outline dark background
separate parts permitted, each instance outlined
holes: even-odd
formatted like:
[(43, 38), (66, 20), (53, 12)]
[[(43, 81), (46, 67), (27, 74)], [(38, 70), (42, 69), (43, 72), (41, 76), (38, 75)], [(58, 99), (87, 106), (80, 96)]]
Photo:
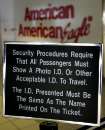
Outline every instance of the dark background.
[[(31, 117), (44, 118), (51, 119), (64, 120), (91, 123), (97, 123), (98, 107), (98, 95), (99, 71), (99, 59), (100, 47), (98, 46), (71, 46), (47, 45), (16, 45), (6, 44), (5, 47), (6, 52), (5, 56), (6, 60), (6, 65), (5, 84), (5, 113), (6, 115), (21, 116)], [(57, 85), (52, 85), (47, 83), (43, 84), (38, 83), (38, 84), (32, 83), (31, 82), (30, 87), (34, 88), (32, 87), (34, 87), (47, 90), (55, 90), (62, 91), (71, 90), (75, 92), (75, 91), (84, 92), (84, 91), (88, 92), (92, 94), (92, 98), (90, 100), (81, 98), (77, 99), (77, 101), (85, 101), (87, 105), (86, 104), (86, 108), (80, 108), (76, 107), (76, 109), (72, 107), (68, 106), (65, 107), (69, 109), (73, 108), (74, 110), (79, 109), (80, 109), (83, 115), (79, 117), (80, 116), (70, 116), (59, 114), (60, 115), (48, 113), (35, 112), (19, 111), (18, 108), (18, 103), (20, 103), (16, 101), (16, 93), (13, 93), (12, 88), (12, 86), (22, 86), (22, 88), (27, 87), (29, 87), (28, 83), (16, 82), (16, 77), (15, 73), (12, 72), (12, 66), (16, 64), (16, 57), (27, 58), (27, 59), (31, 57), (29, 56), (13, 56), (12, 54), (12, 50), (14, 49), (21, 51), (30, 50), (36, 52), (37, 49), (39, 49), (46, 52), (46, 51), (50, 51), (52, 52), (56, 50), (58, 52), (67, 52), (70, 56), (70, 52), (74, 50), (74, 51), (83, 53), (87, 52), (89, 53), (93, 53), (94, 57), (93, 59), (88, 59), (89, 65), (89, 67), (88, 68), (83, 68), (85, 70), (87, 69), (87, 71), (92, 71), (93, 73), (91, 77), (86, 77), (84, 78), (88, 81), (88, 85), (84, 87), (80, 86), (71, 86), (68, 84), (65, 86), (58, 83)], [(72, 57), (65, 58), (45, 57), (41, 57), (45, 60), (68, 61), (74, 62), (74, 60), (79, 60), (76, 58), (70, 58)], [(45, 66), (50, 69), (57, 68), (59, 69), (59, 67), (57, 66)], [(81, 79), (83, 79), (83, 77), (75, 77), (75, 75), (72, 75), (72, 78)], [(23, 65), (15, 65), (17, 66), (29, 68), (29, 66)], [(75, 71), (76, 67), (72, 66), (68, 68), (72, 69), (71, 70)], [(45, 99), (49, 97), (53, 99), (56, 97), (46, 96), (43, 97)], [(41, 98), (41, 97), (37, 95), (30, 95), (37, 98)], [(32, 67), (39, 67), (44, 68), (44, 66), (41, 66), (35, 65)], [(66, 97), (62, 97), (61, 99), (68, 100)], [(26, 105), (30, 105), (27, 101), (25, 104)], [(29, 74), (28, 73), (23, 76), (29, 76)], [(31, 104), (31, 106), (34, 106), (38, 104), (36, 104)], [(35, 77), (39, 76), (37, 75), (39, 74), (34, 74)], [(22, 95), (24, 96), (28, 96), (23, 93)], [(45, 107), (48, 107), (48, 105), (44, 104)], [(55, 107), (61, 108), (61, 106), (57, 106)], [(34, 55), (34, 58), (39, 58)], [(63, 77), (67, 78), (65, 74)], [(58, 78), (60, 77), (56, 76), (54, 77)], [(65, 69), (67, 68), (65, 67), (64, 67)], [(81, 68), (79, 68), (79, 69), (83, 69)]]

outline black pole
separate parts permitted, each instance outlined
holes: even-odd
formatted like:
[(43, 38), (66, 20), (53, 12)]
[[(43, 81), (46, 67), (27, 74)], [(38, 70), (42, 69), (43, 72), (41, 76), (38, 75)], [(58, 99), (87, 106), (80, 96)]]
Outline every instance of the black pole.
[(58, 130), (58, 124), (56, 122), (44, 121), (45, 122), (41, 122), (39, 128), (40, 126), (40, 130)]

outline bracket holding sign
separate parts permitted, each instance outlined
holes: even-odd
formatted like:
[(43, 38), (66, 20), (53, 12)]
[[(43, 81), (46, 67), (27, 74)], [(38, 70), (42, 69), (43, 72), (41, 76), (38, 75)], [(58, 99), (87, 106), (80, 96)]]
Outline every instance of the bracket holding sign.
[(100, 124), (101, 102), (102, 80), (102, 57), (103, 49), (102, 44), (86, 43), (74, 43), (58, 44), (52, 43), (48, 44), (42, 43), (44, 44), (17, 42), (6, 42), (4, 45), (4, 62), (3, 69), (4, 93), (3, 97), (4, 101), (4, 116), (18, 117), (23, 118), (33, 118), (46, 120), (53, 121), (59, 121), (63, 122), (79, 124), (97, 126)]

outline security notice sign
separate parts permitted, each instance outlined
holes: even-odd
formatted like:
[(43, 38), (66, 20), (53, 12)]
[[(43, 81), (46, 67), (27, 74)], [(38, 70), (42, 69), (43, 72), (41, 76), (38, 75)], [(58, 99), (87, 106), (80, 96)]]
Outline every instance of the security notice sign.
[(102, 78), (102, 44), (77, 43), (57, 44), (48, 44), (26, 43), (18, 43), (13, 42), (11, 43), (9, 42), (4, 44), (4, 66), (3, 70), (4, 78), (4, 116), (23, 117), (29, 118), (32, 117), (38, 119), (50, 120), (81, 124), (92, 125), (99, 125), (100, 123), (101, 86)]

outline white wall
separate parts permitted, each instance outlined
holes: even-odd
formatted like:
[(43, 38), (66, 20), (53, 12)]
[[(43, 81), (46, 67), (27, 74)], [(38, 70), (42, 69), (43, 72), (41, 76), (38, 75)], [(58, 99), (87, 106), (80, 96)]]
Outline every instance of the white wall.
[(2, 36), (1, 34), (2, 40), (9, 40), (14, 39), (14, 35), (11, 30), (11, 27), (12, 29), (15, 25), (13, 24), (15, 24), (14, 19), (15, 21), (14, 16), (14, 0), (0, 0), (0, 20), (1, 28)]
[(14, 40), (15, 38), (15, 32), (14, 34), (11, 30), (11, 27), (12, 29), (15, 25), (14, 19), (15, 21), (14, 16), (14, 0), (0, 0), (0, 66), (1, 68), (2, 58), (2, 47), (3, 41), (7, 40), (11, 41), (9, 40)]

